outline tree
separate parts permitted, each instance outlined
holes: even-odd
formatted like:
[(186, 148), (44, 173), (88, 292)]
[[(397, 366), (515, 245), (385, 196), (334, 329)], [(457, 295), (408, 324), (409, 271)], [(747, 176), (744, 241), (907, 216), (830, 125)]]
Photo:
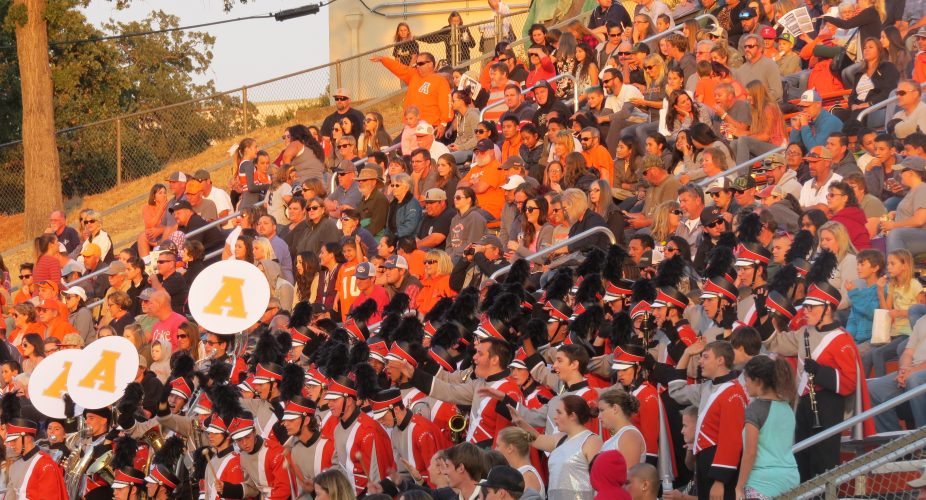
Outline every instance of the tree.
[(51, 72), (49, 60), (47, 27), (44, 15), (46, 0), (14, 0), (6, 19), (14, 25), (22, 100), (22, 120), (23, 154), (25, 166), (25, 197), (26, 218), (24, 226), (25, 234), (40, 234), (47, 225), (46, 220), (51, 210), (62, 207), (61, 182), (59, 170), (59, 159), (55, 138), (55, 127)]

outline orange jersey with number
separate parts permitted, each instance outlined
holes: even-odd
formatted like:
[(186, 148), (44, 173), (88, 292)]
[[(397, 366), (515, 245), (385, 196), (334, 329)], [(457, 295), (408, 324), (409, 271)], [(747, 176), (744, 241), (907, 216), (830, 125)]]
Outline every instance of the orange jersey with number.
[(356, 298), (360, 295), (360, 290), (357, 288), (355, 275), (358, 262), (355, 260), (344, 263), (340, 268), (337, 277), (337, 298), (340, 311), (345, 314), (349, 311), (351, 306)]

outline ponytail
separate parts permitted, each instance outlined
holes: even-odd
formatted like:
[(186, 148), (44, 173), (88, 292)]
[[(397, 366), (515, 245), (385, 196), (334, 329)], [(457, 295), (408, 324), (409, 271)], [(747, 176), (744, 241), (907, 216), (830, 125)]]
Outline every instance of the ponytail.
[(781, 399), (793, 405), (797, 395), (796, 386), (794, 378), (794, 373), (789, 364), (780, 356), (775, 358), (774, 362), (775, 374), (775, 391)]
[(754, 357), (745, 364), (744, 371), (745, 375), (754, 380), (758, 381), (764, 388), (774, 391), (779, 399), (792, 404), (796, 397), (796, 388), (793, 373), (789, 364), (782, 357), (771, 358), (764, 355)]
[(237, 147), (234, 152), (234, 164), (236, 169), (240, 164), (242, 160), (243, 156), (245, 150), (257, 141), (253, 138), (245, 138), (240, 141)]

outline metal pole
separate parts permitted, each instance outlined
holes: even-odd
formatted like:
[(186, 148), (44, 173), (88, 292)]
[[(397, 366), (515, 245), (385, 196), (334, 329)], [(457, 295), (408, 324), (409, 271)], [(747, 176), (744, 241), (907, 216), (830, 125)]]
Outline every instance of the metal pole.
[(242, 108), (243, 124), (244, 134), (248, 133), (248, 105), (247, 86), (242, 86)]
[[(895, 95), (881, 102), (871, 106), (861, 111), (858, 116), (857, 119), (861, 124), (863, 119), (864, 120), (866, 116), (875, 111), (884, 108), (891, 103), (896, 102), (898, 97)], [(926, 87), (926, 83), (921, 84), (921, 89)]]
[[(670, 28), (665, 31), (651, 36), (641, 41), (641, 43), (648, 43), (659, 39), (668, 35), (682, 30), (684, 26), (683, 24), (677, 24)], [(698, 20), (706, 18), (712, 20), (715, 26), (719, 26), (719, 22), (716, 17), (710, 14), (701, 14), (693, 19)]]
[(501, 42), (502, 38), (502, 34), (503, 20), (502, 16), (496, 12), (494, 19), (495, 25), (495, 37), (496, 45)]
[(450, 58), (451, 66), (455, 67), (459, 63), (460, 51), (460, 27), (452, 24), (450, 26), (450, 41), (451, 53), (446, 55)]
[(765, 153), (733, 167), (716, 175), (702, 179), (697, 181), (697, 184), (703, 187), (706, 186), (711, 182), (718, 178), (724, 177), (737, 172), (745, 168), (751, 167), (752, 165), (765, 159), (777, 153), (784, 152), (787, 148), (786, 146), (780, 146)]
[(121, 150), (122, 146), (122, 121), (120, 117), (116, 122), (116, 185), (120, 185), (122, 182), (122, 154)]
[(336, 83), (336, 87), (341, 87), (342, 83), (342, 75), (341, 60), (339, 60), (335, 62)]
[[(565, 240), (556, 243), (524, 258), (525, 260), (530, 261), (537, 257), (541, 257), (577, 241), (579, 241), (589, 236), (599, 233), (605, 234), (609, 239), (612, 245), (617, 244), (616, 238), (611, 230), (605, 226), (596, 226)], [(511, 265), (508, 265), (497, 270), (490, 276), (489, 280), (494, 280), (499, 276), (503, 275), (509, 272)]]

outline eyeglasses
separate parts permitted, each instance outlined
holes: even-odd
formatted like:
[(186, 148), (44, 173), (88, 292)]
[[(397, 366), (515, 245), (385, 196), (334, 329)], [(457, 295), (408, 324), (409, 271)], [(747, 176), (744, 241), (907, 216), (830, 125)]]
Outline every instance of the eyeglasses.
[(425, 259), (424, 264), (428, 265), (432, 265), (437, 263), (437, 261), (435, 260), (426, 260)]
[(160, 264), (165, 264), (175, 262), (171, 260), (158, 260), (157, 263)]
[(758, 45), (754, 44), (747, 44), (743, 46), (745, 47), (743, 48), (748, 49), (753, 49), (758, 47)]
[(375, 122), (378, 121), (374, 118), (367, 118), (364, 120), (366, 124), (367, 123)]
[(351, 147), (351, 144), (347, 143), (343, 143), (345, 144), (339, 144), (337, 147), (340, 149), (345, 149)]
[(311, 206), (307, 207), (309, 211), (313, 211), (323, 208), (320, 206)]
[(712, 228), (724, 223), (724, 220), (721, 218), (719, 218), (714, 221), (706, 225), (706, 227), (711, 228)]
[(647, 70), (651, 70), (657, 67), (656, 65), (646, 65), (643, 67)]
[(19, 275), (19, 279), (28, 279), (32, 278), (32, 274), (24, 275), (20, 274), (22, 275)]
[(86, 219), (85, 221), (84, 219), (84, 224), (90, 224), (95, 223), (98, 221), (94, 219)]
[(591, 137), (587, 137), (581, 137), (579, 138), (580, 142), (586, 142), (591, 140)]
[(475, 133), (479, 134), (486, 133), (487, 133), (487, 130), (483, 129), (475, 129)]
[(335, 95), (334, 100), (339, 102), (348, 101), (349, 99), (348, 97), (340, 96), (336, 96)]
[(837, 196), (848, 196), (844, 193), (834, 192), (828, 192), (826, 196), (829, 200), (829, 198), (833, 198)]
[(434, 61), (426, 60), (428, 61), (418, 61), (416, 64), (416, 66), (420, 67), (429, 64), (433, 64)]

